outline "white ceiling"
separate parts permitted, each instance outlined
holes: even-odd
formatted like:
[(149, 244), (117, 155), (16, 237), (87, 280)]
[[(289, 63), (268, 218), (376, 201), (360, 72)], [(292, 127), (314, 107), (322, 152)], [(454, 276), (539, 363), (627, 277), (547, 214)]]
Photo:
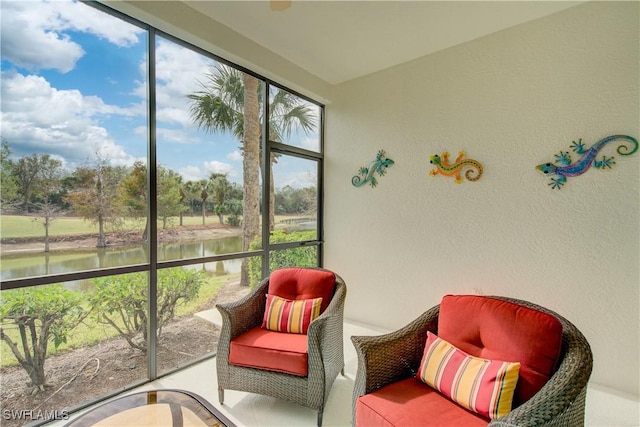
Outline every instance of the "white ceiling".
[(580, 1), (355, 1), (319, 1), (293, 0), (291, 6), (283, 11), (273, 11), (268, 1), (188, 1), (184, 3), (295, 64), (328, 83), (336, 84), (378, 71), (462, 43), (577, 5)]

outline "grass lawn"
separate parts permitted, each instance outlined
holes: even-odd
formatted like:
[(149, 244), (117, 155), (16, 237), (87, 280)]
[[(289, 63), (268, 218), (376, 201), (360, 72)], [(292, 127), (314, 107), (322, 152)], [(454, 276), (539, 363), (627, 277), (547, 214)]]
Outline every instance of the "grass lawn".
[[(44, 228), (42, 221), (30, 216), (10, 215), (0, 215), (0, 237), (5, 238), (34, 237), (44, 237)], [(98, 226), (91, 222), (78, 217), (62, 217), (56, 219), (51, 223), (49, 232), (50, 236), (63, 235), (79, 235), (94, 234), (98, 232)], [(144, 222), (140, 220), (127, 220), (120, 229), (129, 230), (137, 230), (142, 231), (144, 228)], [(183, 225), (202, 225), (202, 217), (193, 216), (195, 217), (185, 216), (183, 219)], [(218, 216), (210, 216), (205, 219), (205, 224), (219, 224)], [(176, 216), (175, 218), (170, 218), (168, 227), (171, 228), (179, 225), (179, 220)], [(114, 228), (107, 225), (106, 232), (115, 231)], [(158, 228), (162, 229), (162, 221), (158, 221)]]
[[(4, 238), (29, 237), (40, 237), (44, 236), (44, 227), (40, 221), (32, 217), (13, 215), (2, 215), (0, 218), (0, 236)], [(77, 235), (95, 233), (97, 228), (89, 222), (79, 218), (58, 218), (53, 221), (50, 227), (50, 235)]]
[[(44, 237), (44, 227), (41, 220), (35, 218), (30, 216), (12, 215), (0, 215), (0, 238), (9, 238)], [(50, 226), (49, 232), (50, 236), (68, 235), (77, 235), (96, 234), (98, 230), (98, 225), (78, 217), (62, 217), (54, 219)], [(141, 231), (145, 228), (143, 220), (126, 220), (120, 230), (137, 230)], [(202, 225), (202, 216), (183, 216), (183, 225), (187, 226)], [(299, 215), (276, 215), (275, 222), (279, 223), (289, 219), (294, 219), (299, 217)], [(215, 215), (210, 215), (205, 218), (205, 224), (219, 224), (219, 218)], [(178, 226), (179, 222), (179, 217), (173, 217), (168, 220), (168, 228), (172, 228)], [(114, 231), (114, 228), (107, 225), (106, 232)], [(158, 220), (158, 229), (162, 229), (162, 221)]]

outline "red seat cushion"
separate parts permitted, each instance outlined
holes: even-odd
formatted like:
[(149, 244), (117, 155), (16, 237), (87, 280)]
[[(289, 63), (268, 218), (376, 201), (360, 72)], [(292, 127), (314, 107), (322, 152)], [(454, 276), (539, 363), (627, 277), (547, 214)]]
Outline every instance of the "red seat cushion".
[(327, 271), (303, 268), (284, 268), (271, 272), (269, 281), (268, 293), (274, 295), (290, 300), (312, 299), (322, 297), (321, 314), (326, 309), (332, 298), (335, 285), (335, 274), (331, 272)]
[(514, 399), (514, 407), (528, 400), (547, 382), (554, 372), (561, 352), (562, 338), (562, 326), (558, 319), (549, 314), (510, 302), (489, 297), (470, 295), (447, 295), (441, 300), (438, 324), (438, 336), (471, 355), (488, 359), (522, 363)]
[(282, 372), (300, 376), (308, 376), (308, 360), (307, 335), (276, 332), (256, 327), (230, 341), (229, 363), (235, 365)]
[(470, 427), (477, 426), (486, 426), (490, 420), (465, 409), (437, 392), (432, 388), (414, 378), (410, 378), (392, 383), (373, 392), (359, 397), (356, 403), (355, 425), (363, 427), (386, 426), (441, 426), (445, 425)]

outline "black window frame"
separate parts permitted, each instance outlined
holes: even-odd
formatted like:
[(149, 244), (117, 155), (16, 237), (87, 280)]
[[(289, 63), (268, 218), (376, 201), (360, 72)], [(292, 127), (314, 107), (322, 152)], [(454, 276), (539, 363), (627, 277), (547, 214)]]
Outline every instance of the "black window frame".
[[(323, 267), (323, 245), (324, 143), (325, 106), (321, 103), (197, 46), (96, 1), (82, 1), (83, 3), (111, 16), (118, 18), (147, 32), (147, 79), (148, 101), (147, 172), (148, 218), (157, 218), (156, 133), (156, 116), (155, 47), (158, 36), (254, 77), (262, 82), (263, 97), (262, 144), (261, 170), (262, 187), (262, 246), (259, 250), (168, 261), (158, 261), (158, 248), (157, 221), (149, 221), (149, 258), (146, 263), (57, 274), (52, 274), (0, 281), (0, 290), (7, 290), (133, 273), (147, 272), (149, 279), (149, 313), (157, 312), (157, 271), (162, 269), (258, 256), (262, 256), (262, 277), (268, 276), (270, 252), (305, 246), (317, 246), (317, 267)], [(282, 154), (315, 161), (317, 166), (317, 236), (315, 240), (282, 243), (271, 243), (269, 237), (270, 183), (271, 153)], [(318, 133), (320, 146), (317, 152), (271, 140), (266, 137), (269, 133), (269, 95), (271, 87), (284, 90), (319, 108)], [(107, 395), (81, 403), (69, 409), (72, 413), (113, 396), (173, 373), (215, 356), (213, 353), (197, 358), (183, 366), (158, 375), (157, 358), (156, 315), (151, 314), (149, 318), (148, 332), (148, 374), (146, 379), (115, 390)]]

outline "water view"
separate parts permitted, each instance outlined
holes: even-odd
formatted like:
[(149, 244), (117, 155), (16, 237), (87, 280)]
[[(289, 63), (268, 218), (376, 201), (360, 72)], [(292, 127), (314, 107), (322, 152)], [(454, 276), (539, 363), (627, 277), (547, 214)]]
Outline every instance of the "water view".
[[(103, 248), (89, 248), (53, 251), (48, 253), (40, 252), (25, 252), (3, 255), (0, 274), (0, 280), (5, 280), (104, 268), (138, 264), (147, 262), (148, 256), (146, 246), (136, 245)], [(164, 261), (202, 257), (240, 252), (242, 248), (241, 236), (229, 236), (210, 240), (190, 242), (167, 242), (158, 244), (158, 261)], [(195, 265), (190, 268), (203, 268), (208, 272), (218, 275), (232, 274), (240, 272), (241, 260), (228, 260), (218, 262)]]

